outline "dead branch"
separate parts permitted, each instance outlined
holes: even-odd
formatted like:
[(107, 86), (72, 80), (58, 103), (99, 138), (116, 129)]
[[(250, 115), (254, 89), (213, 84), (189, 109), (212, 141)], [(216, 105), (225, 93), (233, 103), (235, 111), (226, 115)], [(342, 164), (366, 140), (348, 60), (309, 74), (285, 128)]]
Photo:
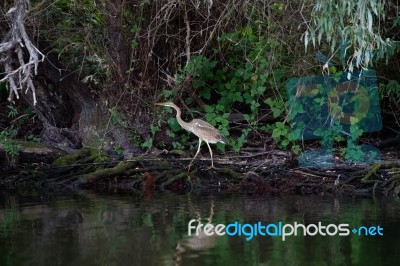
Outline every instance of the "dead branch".
[[(8, 82), (10, 89), (8, 100), (11, 101), (15, 98), (19, 99), (19, 91), (25, 90), (25, 94), (30, 90), (32, 94), (34, 106), (36, 103), (35, 87), (32, 80), (32, 76), (37, 74), (38, 64), (43, 61), (45, 57), (32, 43), (26, 31), (24, 23), (24, 19), (28, 9), (30, 8), (30, 0), (16, 0), (14, 6), (6, 13), (6, 17), (11, 18), (11, 28), (0, 44), (0, 63), (3, 64), (5, 72), (2, 74), (6, 75), (0, 80), (0, 83), (4, 82)], [(26, 56), (26, 51), (29, 56)]]

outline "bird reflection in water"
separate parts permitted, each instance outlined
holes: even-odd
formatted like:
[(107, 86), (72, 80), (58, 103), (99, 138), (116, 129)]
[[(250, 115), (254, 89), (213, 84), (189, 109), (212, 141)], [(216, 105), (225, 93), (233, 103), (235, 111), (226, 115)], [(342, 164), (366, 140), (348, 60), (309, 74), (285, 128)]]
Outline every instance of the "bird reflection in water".
[[(181, 261), (185, 258), (194, 258), (199, 257), (201, 253), (206, 251), (214, 246), (216, 238), (216, 234), (211, 235), (206, 235), (203, 230), (204, 226), (198, 232), (197, 234), (192, 234), (191, 236), (185, 237), (178, 241), (176, 246), (175, 253), (175, 265), (177, 266), (185, 264)], [(210, 214), (205, 225), (211, 223), (213, 219), (214, 213), (214, 200), (211, 200), (210, 210)], [(196, 215), (197, 217), (197, 221), (201, 222), (202, 221), (199, 211)]]

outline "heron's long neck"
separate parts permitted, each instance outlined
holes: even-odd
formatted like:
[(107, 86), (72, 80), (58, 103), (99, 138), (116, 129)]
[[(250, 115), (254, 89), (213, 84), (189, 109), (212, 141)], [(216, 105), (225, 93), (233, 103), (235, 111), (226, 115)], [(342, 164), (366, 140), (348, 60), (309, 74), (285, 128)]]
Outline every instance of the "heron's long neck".
[(185, 129), (190, 131), (191, 129), (191, 128), (190, 124), (182, 120), (181, 115), (181, 110), (178, 108), (173, 108), (176, 110), (177, 114), (176, 113), (176, 118), (179, 124)]

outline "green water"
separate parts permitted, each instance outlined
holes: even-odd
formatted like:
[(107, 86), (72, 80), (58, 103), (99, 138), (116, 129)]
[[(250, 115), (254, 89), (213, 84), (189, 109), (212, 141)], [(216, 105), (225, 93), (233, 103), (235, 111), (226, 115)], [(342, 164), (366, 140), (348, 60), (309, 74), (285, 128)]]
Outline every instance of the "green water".
[[(71, 194), (30, 193), (20, 194), (14, 192), (0, 191), (0, 265), (202, 265), (398, 265), (400, 258), (400, 201), (395, 199), (347, 198), (340, 198), (313, 196), (263, 196), (222, 193), (192, 194), (179, 195), (160, 193), (144, 196), (132, 193), (104, 195), (87, 192)], [(352, 233), (347, 236), (292, 236), (283, 241), (281, 237), (257, 236), (246, 242), (246, 236), (188, 236), (188, 222), (192, 219), (199, 219), (205, 224), (209, 222), (213, 224), (246, 223), (302, 223), (306, 225), (322, 223), (322, 225), (348, 223), (351, 229), (360, 226), (375, 226), (380, 225), (383, 229), (383, 236), (359, 236)]]

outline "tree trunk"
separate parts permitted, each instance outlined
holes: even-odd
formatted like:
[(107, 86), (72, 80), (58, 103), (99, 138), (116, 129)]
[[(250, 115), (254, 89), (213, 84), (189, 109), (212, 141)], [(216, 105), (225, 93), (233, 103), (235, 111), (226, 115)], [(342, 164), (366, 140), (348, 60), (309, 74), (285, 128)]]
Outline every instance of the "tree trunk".
[[(11, 86), (9, 99), (23, 97), (35, 111), (43, 124), (42, 139), (43, 143), (71, 152), (84, 146), (96, 149), (100, 149), (110, 152), (122, 149), (125, 158), (141, 153), (140, 149), (129, 140), (127, 131), (120, 125), (112, 125), (108, 111), (103, 103), (109, 101), (101, 98), (96, 92), (102, 91), (98, 88), (94, 88), (80, 81), (77, 75), (63, 68), (58, 60), (57, 55), (48, 51), (40, 52), (41, 48), (34, 45), (25, 27), (25, 15), (30, 7), (30, 2), (26, 0), (16, 0), (13, 7), (6, 14), (10, 19), (10, 28), (0, 44), (0, 62), (4, 67), (5, 73), (0, 82), (6, 81)], [(123, 2), (119, 0), (112, 4), (109, 0), (107, 3), (111, 9), (108, 20), (110, 41), (109, 52), (114, 84), (108, 92), (117, 96), (127, 79), (124, 75), (129, 67), (129, 60), (125, 55), (127, 51), (127, 47), (123, 39), (121, 25)]]
[(63, 71), (57, 60), (56, 56), (48, 55), (44, 63), (40, 65), (36, 84), (36, 90), (37, 104), (33, 105), (32, 98), (29, 93), (24, 97), (34, 109), (43, 123), (44, 127), (42, 134), (42, 141), (46, 144), (59, 148), (68, 152), (78, 149), (84, 146), (96, 149), (100, 148), (111, 153), (118, 145), (124, 152), (125, 158), (141, 152), (139, 148), (129, 141), (128, 137), (121, 126), (111, 126), (109, 115), (101, 103), (99, 97), (95, 95), (91, 87), (82, 82), (73, 74), (67, 71)]
[(109, 12), (107, 16), (108, 39), (109, 39), (108, 47), (107, 47), (109, 56), (108, 57), (109, 65), (111, 69), (114, 81), (113, 86), (116, 91), (120, 91), (123, 90), (124, 85), (128, 82), (127, 73), (129, 69), (130, 49), (129, 45), (124, 37), (123, 22), (123, 14), (125, 2), (124, 0), (115, 0), (113, 1), (106, 1), (106, 7)]

